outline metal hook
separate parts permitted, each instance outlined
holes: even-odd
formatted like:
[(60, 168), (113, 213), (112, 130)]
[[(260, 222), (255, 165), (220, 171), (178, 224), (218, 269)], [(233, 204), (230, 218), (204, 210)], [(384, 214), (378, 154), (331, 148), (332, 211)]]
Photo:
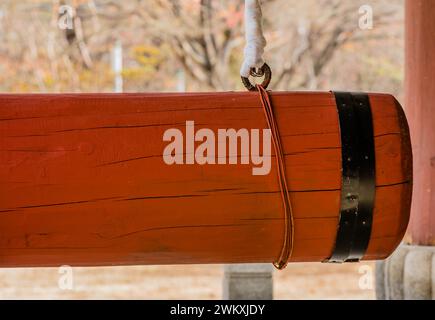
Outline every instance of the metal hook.
[[(269, 66), (265, 63), (261, 68), (255, 69), (257, 68), (252, 68), (250, 71), (250, 75), (253, 77), (263, 77), (264, 75), (264, 79), (261, 85), (266, 89), (270, 83), (272, 75), (272, 72)], [(246, 88), (250, 91), (257, 91), (257, 89), (256, 85), (251, 83), (248, 77), (241, 77), (242, 82)]]

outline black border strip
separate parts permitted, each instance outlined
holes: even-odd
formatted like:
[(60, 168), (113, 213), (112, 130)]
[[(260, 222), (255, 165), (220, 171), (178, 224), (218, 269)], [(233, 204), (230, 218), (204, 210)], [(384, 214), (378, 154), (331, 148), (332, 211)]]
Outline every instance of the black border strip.
[(375, 184), (375, 152), (372, 113), (368, 94), (358, 93), (334, 92), (339, 116), (342, 151), (342, 182), (340, 215), (336, 241), (332, 256), (326, 262), (338, 263), (349, 262), (358, 262), (364, 255), (368, 246), (371, 234), (376, 185)]

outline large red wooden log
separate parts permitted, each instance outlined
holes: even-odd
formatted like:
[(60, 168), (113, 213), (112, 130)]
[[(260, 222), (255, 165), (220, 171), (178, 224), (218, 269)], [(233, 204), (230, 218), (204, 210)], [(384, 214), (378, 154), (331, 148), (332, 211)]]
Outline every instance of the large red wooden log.
[[(196, 129), (209, 128), (216, 131), (221, 128), (267, 128), (257, 93), (165, 94), (120, 94), (0, 95), (0, 267), (25, 266), (153, 264), (271, 262), (279, 257), (284, 235), (284, 217), (274, 161), (269, 175), (252, 175), (252, 165), (166, 165), (161, 154), (167, 144), (162, 138), (168, 128), (178, 128), (183, 131), (186, 121), (194, 121)], [(284, 146), (287, 175), (295, 222), (294, 249), (291, 261), (322, 261), (330, 257), (335, 245), (339, 220), (342, 170), (340, 129), (335, 98), (332, 93), (272, 93), (272, 99)], [(371, 237), (364, 259), (381, 259), (387, 257), (400, 242), (406, 229), (409, 216), (412, 177), (410, 144), (406, 120), (398, 102), (391, 95), (371, 94), (370, 99), (373, 117), (376, 158), (376, 190)]]

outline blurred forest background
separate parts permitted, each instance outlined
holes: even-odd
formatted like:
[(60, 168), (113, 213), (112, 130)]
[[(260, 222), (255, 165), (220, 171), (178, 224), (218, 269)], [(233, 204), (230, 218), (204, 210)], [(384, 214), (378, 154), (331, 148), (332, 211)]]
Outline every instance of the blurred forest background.
[[(238, 74), (241, 63), (244, 43), (243, 26), (243, 0), (124, 0), (120, 1), (98, 0), (20, 0), (0, 0), (0, 92), (112, 92), (115, 75), (112, 66), (113, 48), (120, 44), (123, 50), (123, 88), (126, 92), (149, 91), (206, 91), (243, 89)], [(316, 89), (320, 90), (341, 89), (392, 92), (400, 97), (403, 72), (403, 0), (303, 0), (263, 0), (264, 28), (268, 44), (265, 58), (272, 68), (274, 75), (271, 88), (277, 90)], [(374, 16), (373, 29), (361, 30), (358, 25), (360, 15), (359, 8), (366, 3), (372, 7)], [(72, 8), (71, 29), (60, 28), (70, 12), (63, 9), (65, 4)]]
[[(244, 47), (242, 0), (52, 0), (0, 0), (0, 93), (55, 92), (113, 92), (116, 80), (122, 77), (122, 90), (126, 92), (161, 91), (201, 91), (244, 90), (238, 75)], [(404, 0), (263, 0), (264, 29), (268, 44), (265, 57), (274, 73), (271, 90), (346, 90), (388, 92), (402, 99)], [(154, 266), (147, 267), (74, 268), (74, 291), (65, 291), (58, 288), (58, 269), (0, 269), (0, 298), (161, 298), (196, 299), (221, 297), (222, 266)], [(329, 298), (374, 298), (374, 288), (359, 288), (360, 274), (358, 265), (291, 264), (285, 271), (275, 273), (275, 295), (276, 299)], [(363, 4), (373, 7), (373, 29), (361, 30), (358, 23), (361, 16), (359, 9)], [(122, 70), (116, 71), (114, 57), (122, 47)]]

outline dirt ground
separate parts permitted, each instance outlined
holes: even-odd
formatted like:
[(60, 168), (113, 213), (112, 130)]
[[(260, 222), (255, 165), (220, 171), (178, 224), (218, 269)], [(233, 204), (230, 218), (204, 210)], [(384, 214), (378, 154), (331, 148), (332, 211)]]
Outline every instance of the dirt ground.
[[(220, 299), (222, 290), (223, 268), (218, 265), (196, 266), (144, 266), (122, 267), (86, 268), (72, 268), (72, 290), (59, 289), (59, 281), (65, 274), (59, 273), (60, 269), (54, 268), (28, 269), (0, 269), (0, 299)], [(374, 263), (361, 264), (332, 265), (322, 264), (293, 264), (288, 266), (285, 271), (274, 271), (274, 293), (275, 299), (375, 299), (373, 286), (374, 276)]]

